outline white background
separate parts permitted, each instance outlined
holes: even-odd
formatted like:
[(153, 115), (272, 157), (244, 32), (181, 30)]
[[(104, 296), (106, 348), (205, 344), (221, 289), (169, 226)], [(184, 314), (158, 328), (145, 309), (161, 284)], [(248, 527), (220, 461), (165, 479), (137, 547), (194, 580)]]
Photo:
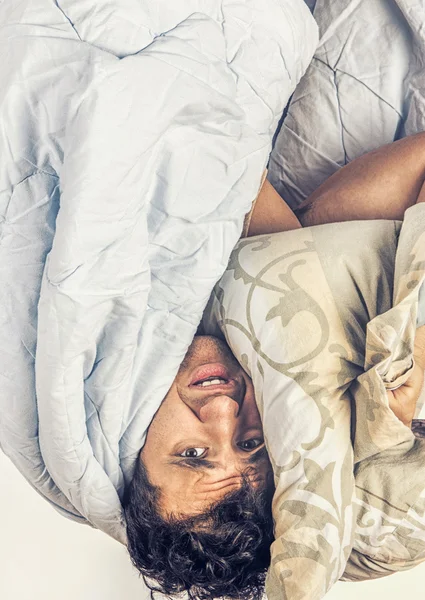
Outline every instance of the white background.
[[(0, 600), (147, 600), (149, 595), (129, 561), (125, 548), (102, 533), (69, 521), (58, 514), (28, 485), (6, 457), (0, 454)], [(425, 599), (425, 563), (409, 572), (401, 573), (379, 580), (361, 583), (338, 583), (327, 596), (325, 600), (414, 600)]]

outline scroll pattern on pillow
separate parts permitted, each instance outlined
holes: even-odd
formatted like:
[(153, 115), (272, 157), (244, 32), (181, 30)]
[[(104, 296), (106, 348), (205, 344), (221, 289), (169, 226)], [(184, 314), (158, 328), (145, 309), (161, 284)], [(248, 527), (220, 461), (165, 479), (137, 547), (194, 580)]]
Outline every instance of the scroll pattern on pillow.
[[(369, 477), (383, 453), (397, 451), (397, 461), (415, 448), (425, 464), (425, 450), (409, 429), (402, 424), (389, 409), (386, 390), (408, 378), (411, 367), (419, 288), (425, 277), (425, 205), (407, 210), (405, 222), (380, 221), (339, 223), (242, 240), (235, 249), (226, 272), (211, 298), (204, 320), (206, 331), (212, 334), (224, 334), (235, 355), (252, 377), (264, 428), (266, 444), (274, 470), (276, 489), (273, 505), (276, 538), (271, 550), (271, 565), (267, 580), (267, 595), (270, 600), (315, 600), (323, 597), (335, 581), (355, 570), (351, 557), (368, 556), (370, 571), (374, 559), (385, 560), (385, 541), (378, 556), (374, 551), (382, 533), (392, 540), (387, 553), (394, 553), (398, 542), (405, 549), (395, 557), (395, 563), (410, 561), (410, 566), (423, 559), (424, 533), (419, 543), (409, 526), (424, 502), (421, 495), (425, 485), (425, 468), (420, 475), (416, 467), (402, 472), (407, 500), (395, 515), (388, 512), (385, 502), (391, 503), (392, 487), (384, 484), (396, 480), (381, 478), (382, 489), (371, 491)], [(384, 499), (376, 504), (376, 495)]]
[[(356, 390), (355, 476), (357, 493), (356, 506), (356, 531), (353, 550), (342, 578), (346, 580), (360, 580), (382, 577), (397, 571), (410, 569), (425, 560), (425, 440), (416, 438), (389, 410), (383, 388), (390, 388), (406, 379), (410, 366), (416, 325), (423, 325), (421, 316), (424, 312), (425, 234), (425, 204), (420, 204), (407, 210), (399, 236), (395, 263), (393, 306), (386, 314), (377, 315), (368, 325), (365, 366), (366, 372), (357, 382), (364, 390)], [(375, 385), (382, 387), (379, 394), (373, 389)]]

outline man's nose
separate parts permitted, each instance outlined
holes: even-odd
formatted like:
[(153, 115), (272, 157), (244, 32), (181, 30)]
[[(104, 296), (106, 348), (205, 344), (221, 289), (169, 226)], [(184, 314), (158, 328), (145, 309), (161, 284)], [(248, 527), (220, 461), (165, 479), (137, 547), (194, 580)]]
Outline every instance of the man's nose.
[(198, 416), (201, 421), (205, 423), (211, 421), (216, 422), (226, 420), (232, 420), (236, 419), (239, 413), (240, 407), (239, 403), (235, 400), (228, 396), (220, 395), (211, 398), (199, 409)]

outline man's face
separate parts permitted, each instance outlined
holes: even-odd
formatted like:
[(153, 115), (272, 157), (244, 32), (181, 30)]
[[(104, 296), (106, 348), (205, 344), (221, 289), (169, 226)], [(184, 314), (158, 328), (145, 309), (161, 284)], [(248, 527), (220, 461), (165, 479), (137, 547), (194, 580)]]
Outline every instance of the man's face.
[(249, 469), (249, 478), (255, 485), (263, 487), (272, 484), (272, 471), (264, 444), (261, 420), (256, 406), (252, 382), (231, 353), (227, 345), (219, 339), (208, 336), (197, 336), (194, 340), (173, 384), (150, 425), (141, 455), (151, 483), (161, 489), (161, 511), (168, 515), (192, 516), (203, 512), (230, 492), (237, 490), (242, 484), (241, 472)]

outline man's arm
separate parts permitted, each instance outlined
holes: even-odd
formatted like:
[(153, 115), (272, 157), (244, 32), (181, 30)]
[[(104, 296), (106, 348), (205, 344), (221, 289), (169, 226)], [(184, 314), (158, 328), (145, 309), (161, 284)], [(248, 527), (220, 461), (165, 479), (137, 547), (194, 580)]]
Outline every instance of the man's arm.
[(294, 229), (301, 228), (301, 224), (295, 214), (267, 180), (265, 180), (256, 201), (248, 228), (247, 237), (263, 234), (277, 233)]
[(406, 209), (420, 201), (425, 201), (425, 132), (403, 139), (366, 154), (343, 167), (327, 180), (304, 202), (294, 211), (304, 227), (326, 223), (352, 220), (377, 219), (402, 220)]

